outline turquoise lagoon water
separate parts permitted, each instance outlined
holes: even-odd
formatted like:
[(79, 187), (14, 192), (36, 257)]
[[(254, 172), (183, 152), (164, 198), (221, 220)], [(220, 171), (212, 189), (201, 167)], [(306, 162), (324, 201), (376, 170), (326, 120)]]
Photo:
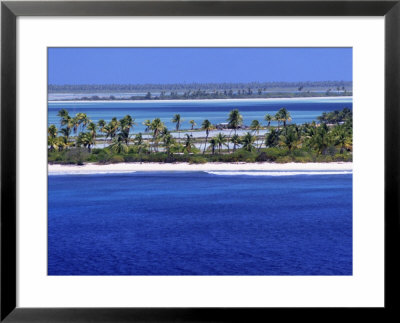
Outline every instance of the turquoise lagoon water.
[(170, 130), (175, 129), (175, 125), (171, 121), (174, 114), (179, 113), (184, 120), (181, 127), (183, 129), (189, 129), (191, 126), (188, 121), (193, 120), (197, 123), (196, 127), (200, 127), (204, 119), (208, 119), (214, 124), (225, 122), (230, 111), (237, 108), (243, 116), (245, 125), (250, 125), (251, 121), (256, 119), (260, 121), (265, 125), (264, 117), (266, 113), (275, 114), (280, 108), (285, 107), (291, 114), (292, 118), (292, 122), (300, 124), (313, 121), (324, 112), (339, 110), (346, 108), (352, 108), (352, 97), (344, 98), (321, 99), (315, 98), (296, 100), (263, 100), (257, 101), (253, 100), (227, 101), (222, 100), (218, 101), (210, 101), (206, 100), (198, 101), (176, 101), (172, 102), (164, 101), (163, 102), (121, 101), (114, 102), (110, 101), (99, 102), (93, 101), (60, 102), (52, 101), (48, 103), (48, 124), (60, 125), (60, 119), (57, 115), (58, 111), (63, 108), (67, 109), (71, 115), (81, 112), (85, 113), (95, 122), (101, 119), (109, 121), (114, 117), (121, 118), (128, 114), (135, 118), (137, 124), (134, 128), (134, 132), (143, 132), (145, 128), (142, 123), (148, 119), (160, 118)]

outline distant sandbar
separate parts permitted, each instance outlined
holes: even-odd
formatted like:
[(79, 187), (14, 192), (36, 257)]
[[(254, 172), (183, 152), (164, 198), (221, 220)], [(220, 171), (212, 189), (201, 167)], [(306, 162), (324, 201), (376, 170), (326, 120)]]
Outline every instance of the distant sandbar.
[(171, 99), (159, 100), (106, 100), (49, 100), (48, 103), (76, 103), (83, 102), (104, 103), (108, 102), (119, 103), (125, 102), (126, 103), (172, 103), (187, 102), (191, 103), (206, 102), (237, 102), (250, 101), (254, 102), (273, 101), (301, 100), (318, 100), (347, 99), (352, 100), (352, 96), (326, 96), (322, 97), (298, 97), (276, 98), (253, 98), (231, 99), (187, 99), (175, 100)]

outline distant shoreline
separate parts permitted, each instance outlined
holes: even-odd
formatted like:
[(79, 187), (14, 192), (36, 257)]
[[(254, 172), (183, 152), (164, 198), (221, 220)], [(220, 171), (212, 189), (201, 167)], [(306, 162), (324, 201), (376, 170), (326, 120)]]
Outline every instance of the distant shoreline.
[(105, 165), (90, 163), (81, 166), (71, 165), (48, 164), (48, 175), (73, 174), (95, 174), (118, 173), (141, 172), (186, 171), (352, 171), (353, 167), (352, 162), (309, 163), (272, 163), (268, 162), (258, 163), (212, 163), (200, 164), (178, 163), (127, 163), (105, 164)]
[(155, 100), (48, 100), (48, 103), (66, 103), (95, 102), (103, 103), (110, 102), (123, 103), (121, 102), (130, 103), (158, 103), (165, 102), (169, 103), (188, 102), (196, 103), (197, 102), (229, 102), (252, 101), (256, 102), (269, 101), (276, 101), (299, 100), (318, 100), (341, 99), (352, 99), (352, 96), (325, 96), (321, 97), (297, 97), (275, 98), (251, 98), (229, 99), (181, 99), (173, 100), (175, 99)]

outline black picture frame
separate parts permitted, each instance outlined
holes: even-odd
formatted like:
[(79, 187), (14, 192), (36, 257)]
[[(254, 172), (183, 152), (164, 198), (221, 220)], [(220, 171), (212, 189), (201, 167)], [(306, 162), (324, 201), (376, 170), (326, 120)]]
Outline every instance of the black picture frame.
[[(381, 320), (386, 316), (396, 314), (400, 304), (398, 295), (399, 291), (400, 220), (399, 216), (400, 196), (399, 191), (400, 169), (400, 10), (400, 0), (386, 1), (334, 1), (330, 0), (300, 1), (262, 1), (85, 1), (45, 1), (41, 2), (2, 1), (1, 6), (1, 269), (0, 318), (1, 322), (167, 322), (239, 321), (244, 322), (272, 319), (275, 314), (280, 316), (280, 321), (288, 315), (306, 319), (319, 318), (323, 315), (343, 320), (343, 313), (362, 315)], [(17, 205), (16, 194), (17, 187), (16, 174), (16, 78), (16, 19), (20, 16), (384, 16), (385, 22), (385, 193), (385, 308), (189, 308), (16, 308), (17, 291), (16, 280), (16, 209)]]

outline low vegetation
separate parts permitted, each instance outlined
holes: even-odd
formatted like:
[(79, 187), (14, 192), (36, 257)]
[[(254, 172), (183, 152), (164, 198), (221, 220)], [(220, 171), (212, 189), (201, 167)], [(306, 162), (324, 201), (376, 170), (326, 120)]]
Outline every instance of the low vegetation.
[[(349, 108), (322, 114), (317, 121), (300, 125), (291, 124), (290, 112), (283, 108), (273, 115), (266, 114), (263, 121), (254, 120), (241, 137), (236, 132), (243, 127), (243, 118), (238, 109), (230, 111), (227, 121), (227, 128), (230, 129), (229, 136), (217, 131), (215, 136), (209, 137), (216, 127), (208, 120), (204, 120), (199, 128), (194, 128), (195, 122), (190, 122), (192, 130), (203, 130), (206, 136), (194, 139), (188, 132), (179, 134), (179, 138), (175, 137), (159, 118), (145, 121), (145, 132), (133, 134), (133, 129), (136, 124), (134, 119), (128, 115), (121, 119), (114, 118), (108, 122), (100, 120), (96, 123), (92, 122), (86, 114), (79, 113), (71, 117), (66, 109), (59, 110), (60, 128), (52, 124), (48, 129), (48, 163), (73, 164), (80, 165), (87, 162), (101, 163), (140, 162), (163, 162), (167, 163), (186, 162), (197, 164), (211, 162), (274, 162), (278, 163), (297, 162), (312, 162), (352, 161), (352, 112)], [(177, 113), (171, 120), (176, 124), (174, 131), (179, 131), (183, 120)], [(93, 148), (100, 141), (107, 142), (106, 148)], [(267, 129), (266, 135), (260, 135), (261, 129)], [(271, 126), (272, 121), (276, 122), (278, 126)]]

